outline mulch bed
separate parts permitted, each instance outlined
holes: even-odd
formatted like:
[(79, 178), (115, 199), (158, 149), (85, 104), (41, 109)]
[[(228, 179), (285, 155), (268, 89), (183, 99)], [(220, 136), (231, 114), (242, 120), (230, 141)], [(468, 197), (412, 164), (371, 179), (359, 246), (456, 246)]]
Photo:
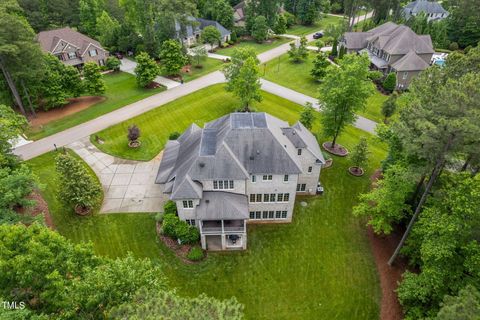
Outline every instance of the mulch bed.
[(185, 263), (188, 264), (195, 264), (201, 261), (192, 261), (187, 258), (187, 255), (192, 247), (194, 247), (194, 245), (188, 244), (184, 244), (182, 245), (178, 244), (177, 240), (175, 240), (169, 237), (162, 235), (160, 231), (161, 231), (161, 223), (157, 222), (156, 225), (156, 231), (159, 238), (168, 248), (174, 252), (177, 257)]
[(325, 162), (325, 166), (324, 164), (322, 168), (324, 168), (324, 169), (332, 167), (333, 163), (333, 159), (327, 159)]
[(352, 166), (354, 167), (349, 167), (348, 170), (349, 173), (354, 176), (359, 177), (363, 176), (364, 174), (365, 173), (363, 168), (356, 167)]
[(162, 87), (162, 85), (154, 81), (153, 81), (149, 84), (148, 84), (146, 88), (148, 89), (152, 89)]
[[(400, 240), (404, 230), (400, 228), (395, 229), (390, 235), (386, 236), (376, 235), (370, 225), (367, 232), (370, 245), (373, 253), (379, 276), (382, 293), (380, 315), (380, 319), (385, 320), (399, 320), (403, 319), (403, 312), (396, 293), (397, 288), (403, 274), (407, 268), (407, 263), (405, 259), (401, 257), (397, 258), (393, 266), (388, 266), (388, 260), (393, 253)], [(382, 178), (382, 173), (379, 169), (371, 176), (372, 186), (376, 187), (378, 179)]]
[(51, 229), (55, 229), (53, 222), (52, 216), (51, 216), (49, 211), (47, 202), (46, 202), (38, 191), (33, 191), (30, 195), (26, 197), (29, 200), (34, 200), (35, 204), (31, 207), (22, 207), (15, 210), (18, 214), (36, 216), (43, 213), (44, 217), (45, 224)]
[(324, 142), (322, 145), (323, 148), (328, 152), (332, 154), (337, 156), (344, 157), (348, 155), (349, 153), (349, 152), (346, 148), (339, 144), (335, 144), (334, 148), (333, 146), (332, 148), (331, 142)]

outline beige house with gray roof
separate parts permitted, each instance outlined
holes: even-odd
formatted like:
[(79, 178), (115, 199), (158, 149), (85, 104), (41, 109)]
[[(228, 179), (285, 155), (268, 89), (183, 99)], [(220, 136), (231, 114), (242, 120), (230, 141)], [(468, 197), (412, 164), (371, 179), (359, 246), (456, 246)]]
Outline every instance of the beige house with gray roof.
[(247, 248), (247, 223), (280, 223), (291, 222), (296, 194), (315, 194), (322, 166), (325, 162), (316, 138), (300, 123), (291, 126), (286, 122), (265, 113), (233, 113), (208, 123), (202, 128), (193, 123), (177, 140), (167, 142), (157, 176), (156, 183), (164, 185), (164, 191), (176, 203), (179, 218), (200, 229), (202, 248), (210, 250), (239, 250)]
[(99, 42), (76, 31), (68, 27), (40, 32), (37, 36), (37, 40), (44, 51), (52, 54), (59, 58), (64, 64), (73, 66), (80, 68), (87, 62), (94, 62), (102, 66), (105, 65), (108, 55), (108, 51), (103, 48)]
[(414, 77), (427, 68), (428, 68), (434, 51), (430, 35), (418, 35), (405, 25), (398, 25), (392, 22), (387, 22), (367, 32), (346, 32), (342, 37), (338, 46), (343, 46), (347, 49), (347, 53), (359, 52), (360, 53), (366, 52), (371, 60), (372, 67), (386, 74), (391, 72), (395, 72), (397, 76), (397, 89), (401, 90), (406, 89)]

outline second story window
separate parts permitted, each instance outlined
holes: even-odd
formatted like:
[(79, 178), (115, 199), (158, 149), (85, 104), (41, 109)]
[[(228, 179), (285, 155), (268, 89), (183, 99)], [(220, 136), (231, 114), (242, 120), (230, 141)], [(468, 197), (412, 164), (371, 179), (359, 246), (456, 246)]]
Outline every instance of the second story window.
[(284, 175), (284, 182), (288, 182), (289, 180), (289, 175)]
[(76, 53), (74, 52), (69, 52), (68, 54), (68, 58), (71, 59), (69, 60), (77, 58)]
[(256, 182), (256, 177), (257, 176), (253, 175), (251, 177), (251, 182), (254, 183)]
[(308, 173), (312, 173), (313, 168), (311, 167), (313, 166), (309, 166), (308, 169)]
[(89, 55), (92, 57), (94, 57), (98, 55), (98, 53), (96, 49), (91, 49), (93, 50), (89, 50)]
[(183, 200), (183, 208), (193, 208), (193, 200)]
[(232, 180), (217, 180), (213, 181), (213, 189), (216, 190), (223, 190), (234, 189), (234, 181)]
[(297, 152), (298, 155), (301, 155), (302, 153), (302, 149), (298, 149)]
[(263, 181), (272, 181), (273, 178), (272, 175), (263, 175)]

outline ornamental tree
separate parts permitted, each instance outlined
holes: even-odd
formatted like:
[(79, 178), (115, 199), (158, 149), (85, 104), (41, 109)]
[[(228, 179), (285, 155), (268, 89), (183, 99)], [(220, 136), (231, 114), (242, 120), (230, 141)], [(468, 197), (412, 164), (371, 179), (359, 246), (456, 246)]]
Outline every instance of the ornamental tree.
[(393, 93), (393, 94), (389, 96), (387, 100), (384, 101), (382, 105), (381, 112), (384, 117), (384, 122), (386, 123), (388, 118), (390, 118), (395, 112), (397, 108), (397, 103), (398, 95), (397, 93)]
[(119, 71), (120, 70), (121, 62), (118, 58), (111, 56), (107, 58), (106, 63), (106, 67), (111, 70), (115, 71)]
[(360, 171), (365, 164), (367, 163), (369, 151), (368, 152), (368, 148), (367, 139), (366, 138), (362, 136), (359, 142), (354, 148), (351, 155), (350, 160), (356, 172)]
[(300, 120), (299, 118), (300, 123), (308, 129), (311, 130), (312, 127), (315, 119), (315, 110), (310, 102), (307, 102), (303, 108), (300, 114)]
[(357, 117), (356, 113), (364, 107), (368, 98), (373, 92), (373, 85), (368, 78), (370, 61), (367, 55), (347, 55), (340, 61), (340, 67), (332, 65), (327, 68), (327, 73), (320, 87), (320, 101), (322, 118), (321, 119), (324, 135), (332, 138), (331, 147), (335, 147), (337, 138), (347, 125), (353, 124)]
[(313, 67), (310, 73), (313, 78), (317, 81), (321, 82), (327, 73), (327, 67), (331, 65), (325, 53), (321, 52), (319, 52), (315, 57), (315, 58), (313, 62)]
[(308, 57), (309, 53), (307, 47), (307, 40), (305, 37), (301, 37), (298, 47), (295, 42), (290, 43), (290, 51), (289, 49), (288, 54), (289, 56), (291, 61), (295, 63), (300, 63), (305, 61)]
[(156, 62), (145, 52), (140, 52), (136, 57), (137, 66), (136, 66), (134, 71), (136, 75), (136, 79), (138, 86), (143, 88), (148, 86), (155, 78), (160, 73), (160, 69)]
[(76, 211), (86, 212), (96, 206), (100, 199), (102, 192), (101, 188), (97, 180), (94, 179), (83, 163), (68, 153), (60, 153), (56, 159), (56, 169), (59, 175), (60, 184), (59, 197), (64, 203), (72, 207), (75, 207)]
[(189, 53), (195, 62), (195, 63), (197, 67), (201, 67), (202, 66), (201, 62), (205, 60), (207, 60), (206, 59), (208, 55), (206, 50), (204, 46), (198, 46), (191, 49), (190, 48), (190, 53)]
[(260, 102), (262, 100), (262, 96), (260, 90), (261, 86), (258, 66), (254, 58), (249, 57), (241, 67), (237, 76), (233, 79), (231, 79), (229, 84), (232, 89), (230, 90), (242, 101), (242, 108), (244, 112), (250, 112), (251, 103), (254, 101)]
[(389, 92), (393, 92), (395, 90), (397, 83), (397, 81), (396, 74), (392, 72), (390, 73), (389, 73), (385, 79), (382, 84), (382, 86), (385, 90)]
[(171, 39), (163, 42), (160, 51), (159, 56), (162, 64), (162, 68), (166, 74), (170, 75), (174, 74), (178, 74), (182, 67), (189, 61), (183, 52), (180, 43), (175, 40)]
[(286, 33), (287, 27), (287, 20), (283, 14), (281, 14), (277, 16), (277, 20), (276, 20), (274, 28), (274, 32), (277, 34), (282, 34)]
[(257, 58), (255, 50), (251, 47), (245, 47), (241, 48), (235, 48), (231, 56), (231, 62), (225, 65), (222, 70), (227, 81), (226, 91), (233, 91), (233, 86), (234, 80), (238, 75), (242, 66), (247, 59), (250, 58), (254, 59), (255, 63), (258, 64), (259, 62), (258, 58)]
[(85, 92), (94, 95), (100, 95), (104, 93), (106, 88), (105, 86), (105, 82), (101, 73), (100, 72), (100, 67), (94, 62), (86, 62), (83, 68), (84, 84)]
[(219, 43), (221, 39), (221, 34), (219, 30), (216, 27), (212, 26), (207, 26), (202, 30), (201, 37), (203, 43), (205, 43), (209, 44), (212, 50), (214, 45)]

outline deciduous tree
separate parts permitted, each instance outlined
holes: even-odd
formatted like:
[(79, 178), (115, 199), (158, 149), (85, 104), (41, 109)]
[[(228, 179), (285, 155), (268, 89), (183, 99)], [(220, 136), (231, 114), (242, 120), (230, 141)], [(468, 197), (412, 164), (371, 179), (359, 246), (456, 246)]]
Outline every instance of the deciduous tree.
[(188, 59), (183, 52), (180, 43), (175, 40), (171, 39), (163, 42), (162, 44), (159, 56), (161, 60), (162, 68), (168, 75), (178, 74), (183, 66), (187, 63)]
[(200, 63), (206, 59), (208, 55), (206, 50), (204, 46), (198, 46), (193, 48), (191, 48), (189, 53), (195, 62), (195, 63), (197, 67), (201, 67), (203, 65)]
[(355, 171), (355, 172), (359, 172), (366, 163), (367, 163), (368, 159), (369, 152), (368, 147), (367, 140), (365, 137), (361, 137), (359, 142), (354, 148), (350, 157), (350, 160), (352, 164)]
[(321, 119), (324, 135), (332, 138), (331, 146), (334, 147), (338, 136), (346, 126), (353, 123), (356, 118), (356, 113), (364, 107), (368, 98), (373, 92), (373, 86), (370, 80), (368, 79), (370, 62), (367, 55), (347, 55), (340, 61), (340, 67), (332, 65), (327, 68), (327, 73), (320, 87), (320, 101), (322, 118)]
[(314, 61), (313, 62), (313, 67), (310, 73), (313, 78), (317, 81), (321, 82), (326, 75), (327, 73), (327, 67), (331, 66), (330, 62), (328, 62), (326, 54), (322, 52), (319, 52), (315, 57)]
[(136, 75), (136, 79), (138, 86), (142, 87), (147, 87), (155, 78), (160, 72), (159, 66), (157, 64), (146, 52), (142, 52), (136, 56), (136, 60), (137, 64), (134, 71)]
[(229, 86), (234, 94), (241, 100), (242, 104), (242, 108), (244, 112), (249, 112), (251, 107), (251, 103), (254, 101), (260, 102), (262, 100), (262, 96), (260, 91), (261, 85), (259, 77), (259, 71), (258, 66), (254, 58), (250, 57), (245, 60), (244, 64), (240, 67), (238, 75), (234, 78), (230, 80)]
[(395, 91), (394, 93), (387, 98), (383, 103), (382, 105), (381, 112), (384, 117), (384, 122), (387, 122), (387, 119), (391, 117), (396, 112), (398, 95)]
[(268, 27), (266, 18), (260, 15), (255, 18), (254, 23), (253, 23), (251, 32), (252, 36), (257, 42), (261, 43), (266, 40), (267, 40), (268, 36)]
[(292, 62), (296, 63), (300, 63), (305, 61), (308, 57), (309, 53), (307, 47), (307, 40), (305, 37), (301, 37), (298, 46), (295, 42), (290, 43), (290, 49), (288, 52), (289, 57)]
[(85, 92), (94, 95), (100, 95), (104, 93), (106, 89), (104, 80), (102, 75), (100, 71), (100, 67), (94, 62), (85, 63), (83, 68), (84, 84)]
[(209, 44), (212, 49), (214, 45), (219, 43), (221, 39), (221, 34), (219, 30), (216, 27), (212, 26), (206, 26), (202, 31), (201, 38), (203, 43), (207, 43)]
[(258, 64), (259, 62), (254, 49), (250, 47), (245, 47), (241, 48), (235, 48), (231, 56), (231, 62), (225, 65), (222, 70), (224, 74), (227, 81), (227, 91), (233, 91), (233, 86), (234, 80), (238, 75), (242, 66), (247, 59), (250, 58), (254, 59), (255, 63)]
[(303, 108), (300, 114), (300, 120), (299, 120), (302, 124), (304, 126), (308, 129), (311, 130), (315, 119), (315, 110), (310, 102), (307, 102)]

